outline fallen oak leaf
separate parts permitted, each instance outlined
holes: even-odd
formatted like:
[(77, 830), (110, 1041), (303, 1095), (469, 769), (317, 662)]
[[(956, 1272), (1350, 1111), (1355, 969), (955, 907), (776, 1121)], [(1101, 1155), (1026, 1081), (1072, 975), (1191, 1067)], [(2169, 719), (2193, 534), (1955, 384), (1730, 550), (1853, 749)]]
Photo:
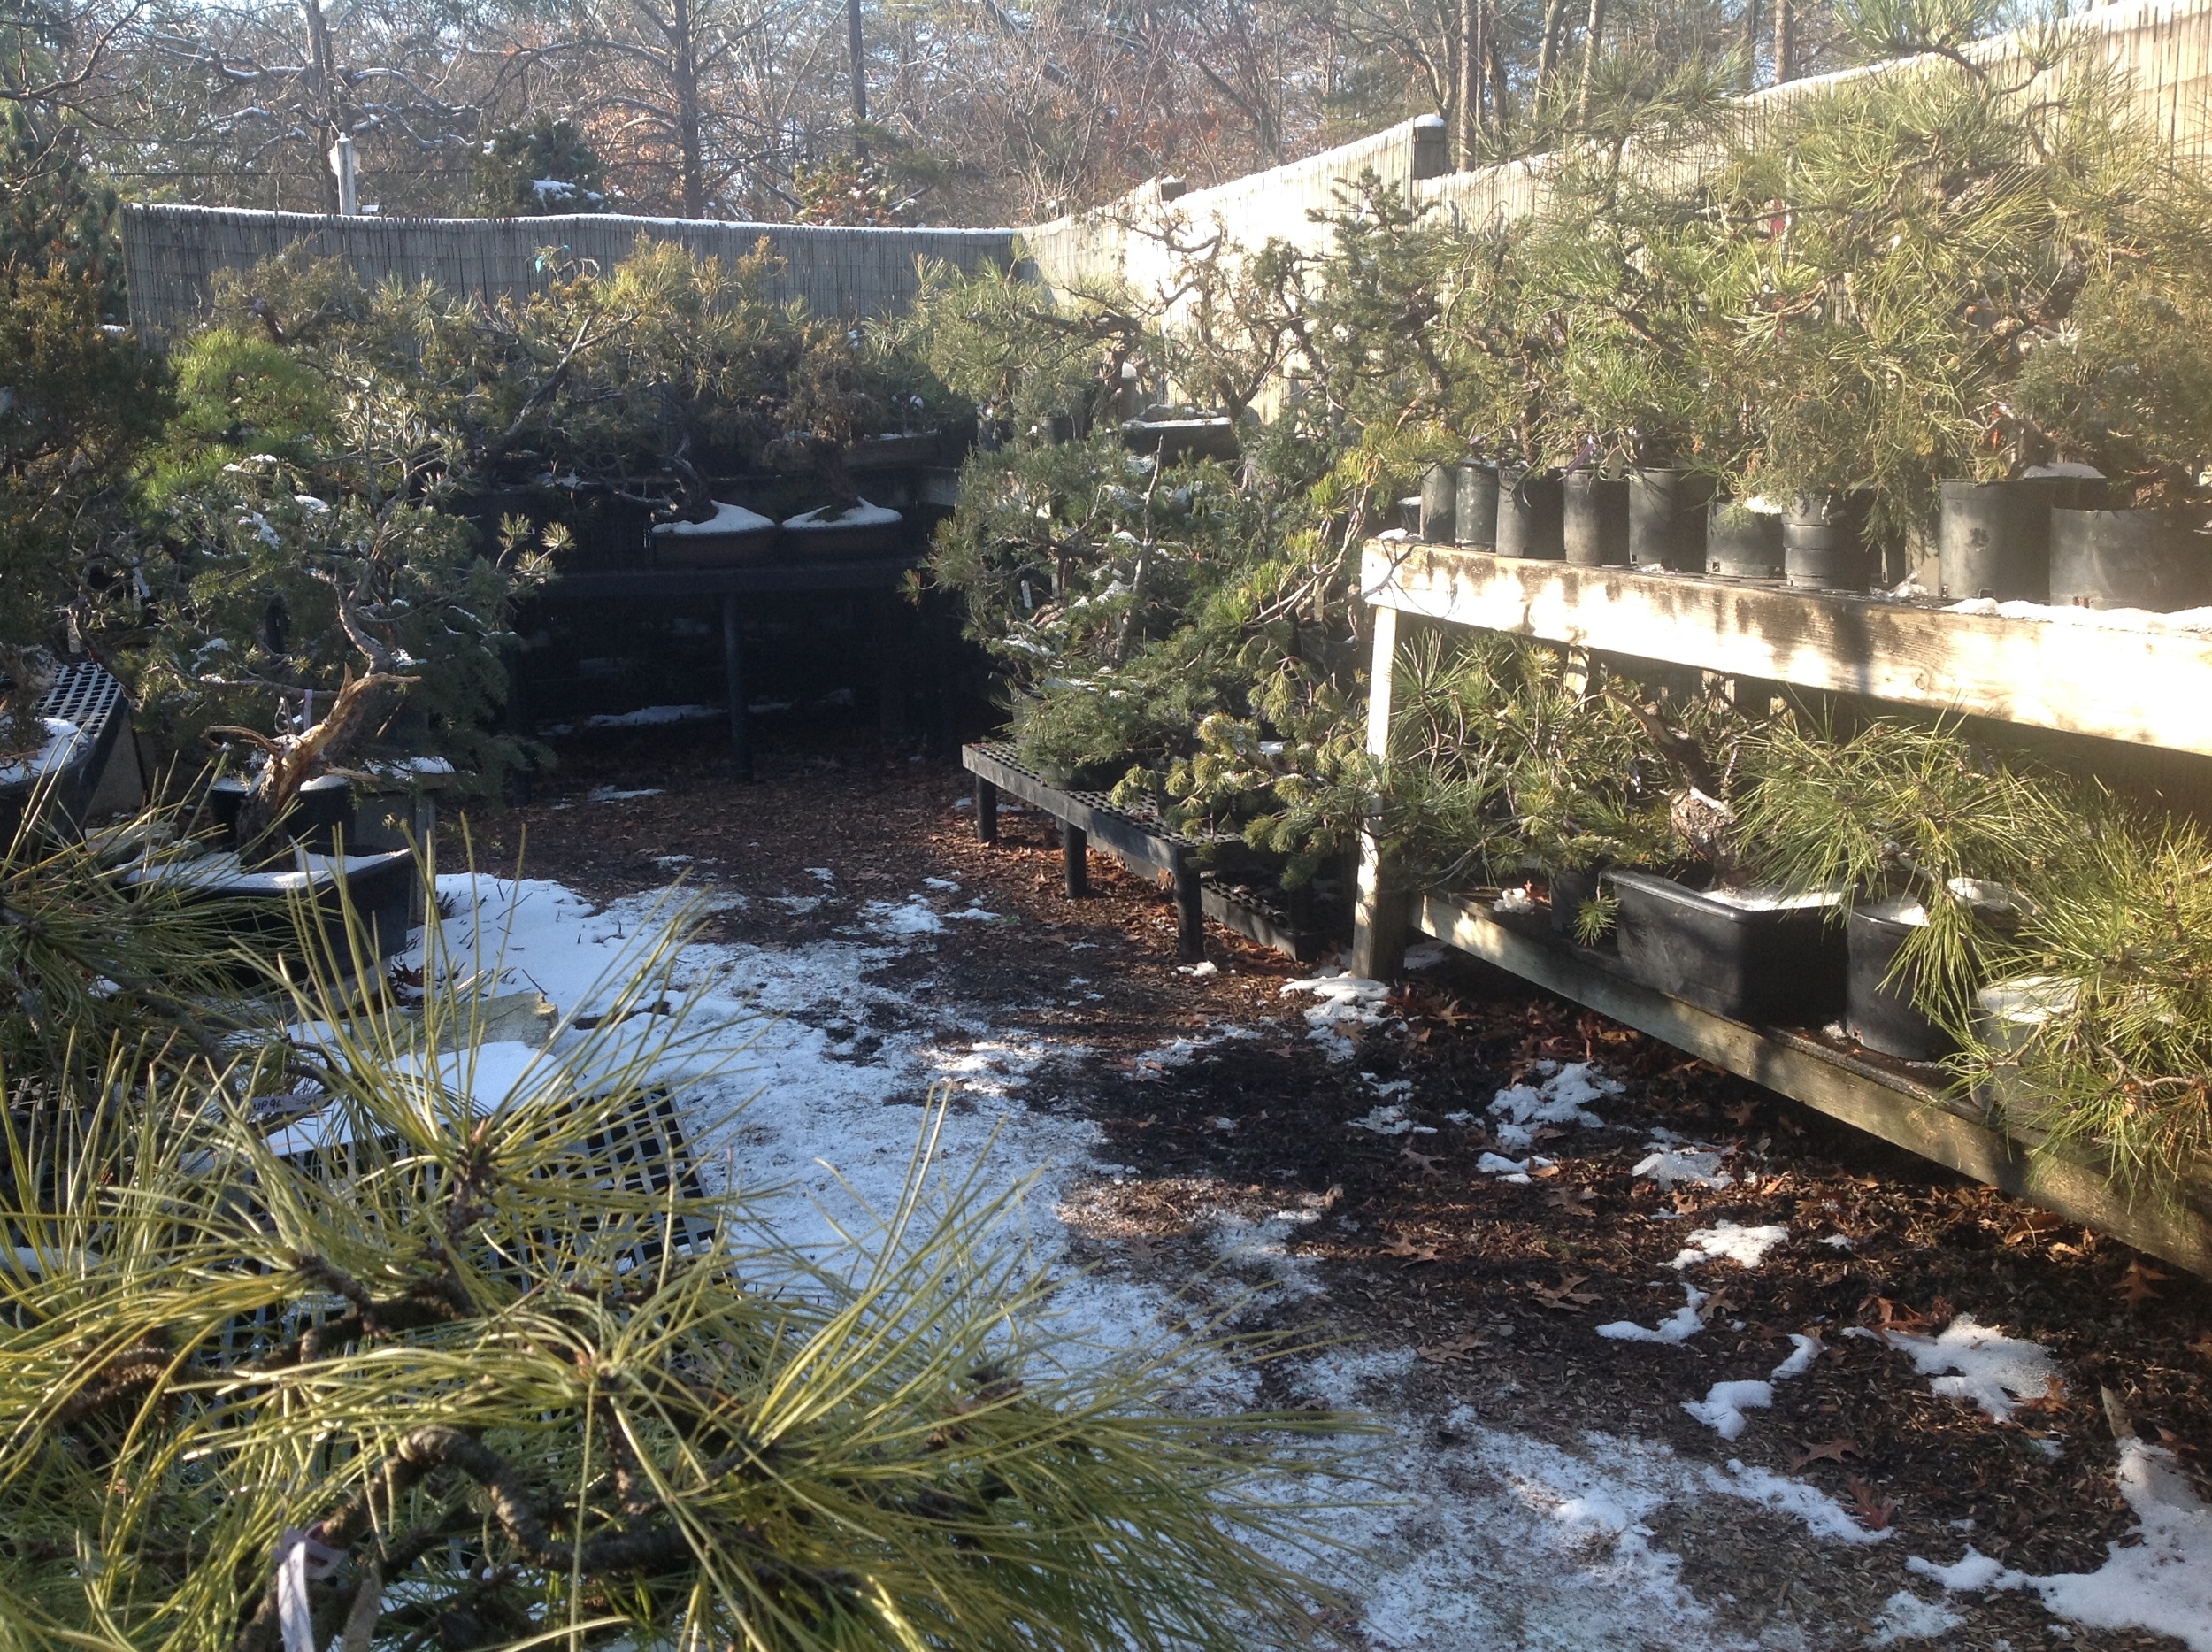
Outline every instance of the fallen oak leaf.
[(1391, 1241), (1384, 1249), (1384, 1254), (1403, 1259), (1407, 1265), (1437, 1262), (1440, 1258), (1438, 1251), (1434, 1246), (1417, 1245), (1401, 1232), (1393, 1236)]
[(1811, 1462), (1827, 1460), (1841, 1464), (1847, 1456), (1859, 1456), (1859, 1449), (1856, 1441), (1847, 1437), (1839, 1437), (1826, 1441), (1808, 1445), (1802, 1451), (1793, 1457), (1791, 1467), (1793, 1472), (1801, 1471)]
[(1847, 1478), (1846, 1489), (1852, 1500), (1851, 1513), (1870, 1531), (1882, 1531), (1887, 1529), (1894, 1517), (1899, 1504), (1893, 1500), (1883, 1497), (1878, 1489), (1855, 1475)]
[(1564, 1312), (1576, 1312), (1601, 1300), (1599, 1294), (1579, 1289), (1587, 1280), (1588, 1275), (1563, 1275), (1556, 1286), (1536, 1285), (1532, 1287), (1532, 1293), (1545, 1308)]
[(1486, 1346), (1486, 1339), (1478, 1333), (1465, 1333), (1450, 1342), (1417, 1348), (1417, 1357), (1423, 1362), (1441, 1364), (1464, 1361), (1474, 1352)]
[(1425, 1178), (1441, 1174), (1437, 1168), (1442, 1156), (1421, 1153), (1409, 1145), (1401, 1148), (1400, 1156), (1414, 1164), (1419, 1174)]
[(2131, 1307), (2139, 1306), (2144, 1301), (2159, 1298), (2161, 1294), (2155, 1287), (2155, 1282), (2167, 1280), (2171, 1276), (2162, 1272), (2147, 1266), (2139, 1258), (2132, 1261), (2115, 1286), (2113, 1292)]
[(1593, 1190), (1584, 1187), (1561, 1187), (1551, 1190), (1547, 1195), (1545, 1204), (1549, 1208), (1555, 1208), (1576, 1214), (1587, 1214), (1589, 1206), (1595, 1202), (1596, 1195)]

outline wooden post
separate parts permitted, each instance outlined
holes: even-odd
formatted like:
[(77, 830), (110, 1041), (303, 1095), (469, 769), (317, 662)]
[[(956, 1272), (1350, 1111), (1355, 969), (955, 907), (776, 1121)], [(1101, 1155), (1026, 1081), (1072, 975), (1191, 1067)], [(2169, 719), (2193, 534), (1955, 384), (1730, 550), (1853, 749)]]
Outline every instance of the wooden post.
[(733, 593), (721, 596), (721, 609), (726, 691), (731, 739), (736, 780), (748, 784), (755, 779), (750, 736), (737, 595)]
[(1194, 854), (1179, 846), (1171, 851), (1171, 875), (1178, 916), (1179, 958), (1183, 963), (1198, 963), (1205, 957), (1204, 925), (1201, 870)]
[[(1387, 864), (1370, 819), (1362, 830), (1356, 902), (1353, 968), (1356, 975), (1382, 980), (1394, 979), (1402, 970), (1410, 912), (1406, 891), (1395, 886), (1395, 870)], [(1392, 688), (1398, 636), (1398, 611), (1378, 606), (1370, 610), (1372, 644), (1369, 697), (1367, 749), (1378, 758), (1387, 757), (1392, 715)]]
[(1081, 827), (1063, 823), (1063, 841), (1065, 893), (1070, 899), (1086, 898), (1090, 893), (1087, 872), (1087, 834)]
[(995, 783), (979, 775), (973, 779), (973, 804), (978, 841), (986, 844), (996, 843), (998, 834), (999, 788)]

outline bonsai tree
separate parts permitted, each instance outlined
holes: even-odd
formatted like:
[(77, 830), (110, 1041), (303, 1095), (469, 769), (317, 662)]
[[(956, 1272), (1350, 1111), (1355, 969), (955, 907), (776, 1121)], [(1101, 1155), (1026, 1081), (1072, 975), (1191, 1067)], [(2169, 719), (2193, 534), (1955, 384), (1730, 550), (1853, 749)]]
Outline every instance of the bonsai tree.
[(581, 133), (570, 120), (541, 112), (526, 123), (503, 127), (483, 144), (475, 159), (473, 182), (476, 204), (488, 217), (510, 217), (603, 211), (610, 206), (602, 162)]
[(2038, 460), (2055, 459), (2091, 465), (2113, 482), (2113, 505), (2176, 505), (2200, 502), (2206, 496), (2201, 477), (2212, 450), (2212, 295), (2200, 261), (2156, 257), (2138, 267), (2116, 266), (2087, 280), (2067, 320), (2035, 342), (2005, 394), (2004, 414), (2017, 434), (2014, 449)]

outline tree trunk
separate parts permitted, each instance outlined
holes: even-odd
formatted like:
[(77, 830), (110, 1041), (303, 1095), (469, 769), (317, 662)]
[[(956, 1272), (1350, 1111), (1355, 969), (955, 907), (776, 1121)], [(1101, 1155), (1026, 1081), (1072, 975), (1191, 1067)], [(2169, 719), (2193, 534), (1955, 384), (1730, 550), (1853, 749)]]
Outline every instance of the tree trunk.
[(1755, 85), (1756, 58), (1762, 15), (1759, 0), (1744, 0), (1740, 50), (1742, 59), (1738, 80), (1739, 94), (1748, 94)]
[(1455, 147), (1458, 169), (1463, 171), (1472, 168), (1479, 119), (1480, 34), (1481, 0), (1459, 0), (1457, 102), (1458, 127)]
[(1535, 83), (1535, 94), (1540, 119), (1544, 101), (1550, 92), (1564, 26), (1567, 0), (1547, 0)]
[(1775, 83), (1778, 85), (1795, 78), (1796, 64), (1796, 21), (1794, 0), (1774, 0), (1772, 31), (1772, 42)]
[(690, 0), (673, 0), (670, 13), (672, 36), (669, 58), (676, 110), (680, 173), (680, 183), (682, 216), (695, 219), (705, 217), (706, 206), (698, 68), (699, 40)]
[(1578, 101), (1578, 122), (1586, 126), (1588, 119), (1593, 83), (1604, 23), (1604, 0), (1590, 0)]
[(867, 86), (861, 0), (847, 0), (847, 9), (851, 81), (850, 96), (852, 116), (855, 125), (855, 154), (863, 159), (866, 158), (866, 142), (859, 129), (868, 121)]
[(338, 89), (333, 50), (326, 21), (319, 0), (301, 0), (306, 36), (306, 61), (303, 80), (313, 130), (311, 139), (316, 150), (312, 172), (321, 181), (319, 190), (326, 214), (335, 215), (342, 209), (339, 185), (328, 155), (344, 128), (338, 106)]
[(1490, 109), (1494, 125), (1502, 132), (1509, 123), (1510, 110), (1507, 73), (1498, 39), (1500, 31), (1495, 12), (1491, 12), (1486, 32), (1486, 48), (1490, 88)]

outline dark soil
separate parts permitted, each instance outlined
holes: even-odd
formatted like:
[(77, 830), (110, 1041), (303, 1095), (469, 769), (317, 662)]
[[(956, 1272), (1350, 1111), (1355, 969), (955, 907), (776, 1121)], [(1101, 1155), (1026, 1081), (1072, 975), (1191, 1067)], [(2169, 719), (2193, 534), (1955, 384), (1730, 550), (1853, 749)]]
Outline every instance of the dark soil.
[[(995, 847), (975, 842), (964, 773), (828, 726), (763, 728), (757, 785), (738, 787), (712, 726), (572, 739), (527, 808), (473, 811), (467, 838), (480, 864), (555, 879), (605, 899), (691, 874), (749, 901), (709, 918), (710, 935), (772, 946), (829, 935), (869, 899), (902, 899), (928, 877), (956, 881), (1010, 921), (949, 925), (929, 964), (941, 991), (1011, 1023), (1077, 1040), (1094, 1053), (1036, 1088), (1100, 1121), (1109, 1154), (1142, 1173), (1107, 1190), (1086, 1227), (1117, 1266), (1188, 1277), (1200, 1207), (1302, 1196), (1327, 1216), (1301, 1230), (1296, 1249), (1323, 1263), (1328, 1292), (1282, 1310), (1300, 1329), (1419, 1354), (1399, 1399), (1430, 1414), (1479, 1399), (1486, 1422), (1563, 1440), (1594, 1429), (1663, 1441), (1692, 1461), (1740, 1460), (1803, 1478), (1897, 1540), (1863, 1550), (1821, 1545), (1816, 1568), (1782, 1520), (1723, 1505), (1672, 1515), (1656, 1540), (1686, 1556), (1685, 1582), (1747, 1634), (1786, 1620), (1815, 1648), (1839, 1625), (1866, 1625), (1904, 1577), (1907, 1553), (1947, 1563), (1972, 1545), (2029, 1573), (2095, 1570), (2132, 1521), (2112, 1481), (2114, 1424), (2172, 1448), (2201, 1480), (2212, 1460), (2212, 1287), (1463, 957), (1420, 972), (1346, 1062), (1307, 1036), (1293, 962), (1215, 928), (1208, 936), (1217, 974), (1178, 969), (1169, 893), (1094, 855), (1090, 899), (1064, 895), (1057, 828), (1041, 814), (1008, 808)], [(2022, 1406), (2013, 1425), (1932, 1394), (1901, 1356), (1850, 1326), (1937, 1330), (1961, 1313), (2051, 1348), (2064, 1389)], [(1491, 1140), (1480, 1125), (1452, 1124), (1545, 1061), (1588, 1060), (1627, 1087), (1601, 1111), (1634, 1128), (1566, 1128), (1539, 1144), (1556, 1168), (1525, 1187), (1475, 1171)], [(1680, 1346), (1613, 1343), (1593, 1334), (1607, 1320), (1657, 1324), (1684, 1301), (1671, 1260), (1688, 1229), (1720, 1219), (1786, 1225), (1792, 1240), (1763, 1268), (1705, 1267), (1707, 1332)], [(2163, 1636), (2073, 1629), (2024, 1592), (1948, 1597), (1971, 1620), (1946, 1646), (2176, 1647)], [(1732, 1444), (1684, 1412), (1680, 1399), (1726, 1378), (1763, 1377), (1790, 1349), (1789, 1333), (1817, 1334), (1826, 1351)], [(1732, 1154), (1749, 1185), (1663, 1192), (1630, 1175), (1654, 1125)], [(1398, 1100), (1425, 1133), (1391, 1137), (1351, 1126), (1378, 1105), (1377, 1083), (1411, 1081)], [(1259, 1033), (1211, 1044), (1182, 1066), (1136, 1058), (1228, 1023)], [(603, 787), (657, 795), (591, 803)]]

